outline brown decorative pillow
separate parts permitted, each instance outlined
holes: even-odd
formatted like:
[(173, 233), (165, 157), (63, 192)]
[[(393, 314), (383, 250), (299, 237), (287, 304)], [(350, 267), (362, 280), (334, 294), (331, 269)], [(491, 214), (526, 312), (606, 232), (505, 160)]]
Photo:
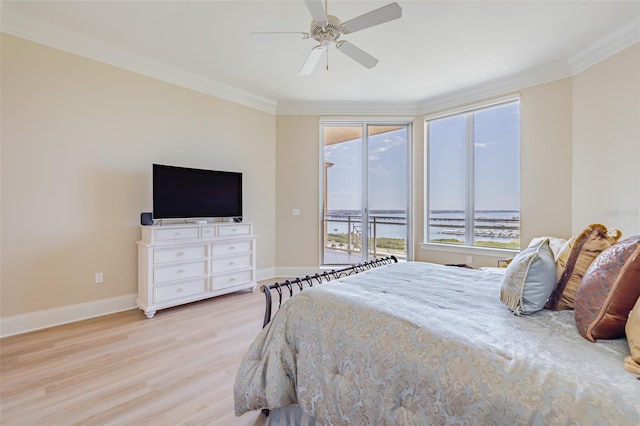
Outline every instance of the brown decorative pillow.
[(621, 235), (620, 231), (616, 229), (607, 230), (606, 226), (599, 224), (591, 224), (578, 235), (570, 239), (560, 251), (556, 257), (556, 265), (557, 283), (545, 307), (552, 310), (574, 309), (576, 292), (587, 269), (598, 255), (617, 241)]
[(640, 374), (640, 297), (636, 302), (634, 307), (628, 317), (625, 329), (631, 355), (625, 358), (625, 369), (636, 374)]
[(575, 311), (575, 319), (578, 330), (584, 337), (591, 341), (598, 339), (613, 339), (623, 337), (629, 313), (640, 296), (640, 235), (626, 239), (603, 251), (588, 269), (581, 283), (576, 296)]

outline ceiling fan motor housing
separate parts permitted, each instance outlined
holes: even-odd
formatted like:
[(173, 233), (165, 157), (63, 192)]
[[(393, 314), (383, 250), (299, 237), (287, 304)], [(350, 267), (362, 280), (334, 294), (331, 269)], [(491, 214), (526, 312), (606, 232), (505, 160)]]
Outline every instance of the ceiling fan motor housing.
[(335, 42), (339, 38), (343, 31), (341, 27), (342, 23), (337, 17), (331, 15), (327, 15), (327, 22), (322, 22), (312, 21), (311, 23), (310, 30), (311, 36), (316, 40), (326, 46), (331, 41)]

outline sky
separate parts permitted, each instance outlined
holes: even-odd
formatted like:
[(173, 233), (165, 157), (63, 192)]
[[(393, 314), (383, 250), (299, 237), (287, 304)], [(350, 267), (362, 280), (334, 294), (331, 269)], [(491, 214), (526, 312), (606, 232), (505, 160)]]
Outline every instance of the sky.
[[(407, 184), (408, 180), (407, 163), (407, 145), (406, 129), (370, 136), (368, 152), (369, 210), (406, 210), (407, 204)], [(362, 203), (361, 199), (362, 189), (362, 139), (358, 139), (324, 147), (325, 160), (335, 164), (327, 170), (328, 203), (328, 210), (360, 210)]]
[[(519, 210), (519, 175), (520, 141), (519, 104), (515, 102), (474, 112), (474, 131), (473, 135), (475, 174), (475, 210)], [(465, 210), (465, 119), (462, 115), (434, 120), (429, 125), (428, 176), (430, 184), (429, 205), (430, 210)], [(369, 181), (369, 210), (405, 210), (407, 206), (407, 146), (406, 129), (372, 136), (369, 139), (368, 159)], [(328, 169), (328, 210), (357, 210), (361, 208), (362, 166), (362, 139), (349, 141), (324, 147), (325, 160), (335, 164)]]
[[(519, 145), (519, 106), (517, 102), (475, 112), (474, 121), (474, 136), (473, 140), (475, 161), (475, 210), (519, 210)], [(430, 210), (463, 210), (465, 206), (465, 145), (465, 119), (461, 115), (432, 121), (429, 125), (429, 133), (428, 170), (430, 183), (429, 206)]]

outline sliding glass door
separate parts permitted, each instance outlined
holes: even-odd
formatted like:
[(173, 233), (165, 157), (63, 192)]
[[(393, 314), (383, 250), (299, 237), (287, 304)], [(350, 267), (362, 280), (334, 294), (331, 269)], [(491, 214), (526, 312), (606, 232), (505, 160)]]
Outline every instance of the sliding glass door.
[(394, 255), (401, 259), (407, 259), (409, 243), (408, 211), (409, 201), (409, 151), (410, 123), (332, 123), (322, 123), (323, 164), (322, 187), (323, 214), (322, 219), (322, 265), (342, 265), (360, 263), (371, 259)]

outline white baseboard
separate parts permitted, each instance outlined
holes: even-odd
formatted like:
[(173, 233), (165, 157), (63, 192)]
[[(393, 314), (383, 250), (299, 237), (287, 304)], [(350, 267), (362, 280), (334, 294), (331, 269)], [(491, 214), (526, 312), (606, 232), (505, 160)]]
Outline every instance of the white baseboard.
[[(0, 338), (20, 334), (100, 316), (137, 308), (136, 300), (137, 293), (73, 305), (33, 312), (0, 319)], [(316, 270), (320, 272), (319, 268), (311, 267), (288, 267), (278, 268), (274, 267), (256, 270), (256, 281), (278, 277), (295, 277), (310, 274)]]
[(0, 337), (5, 337), (78, 321), (91, 318), (137, 308), (136, 301), (137, 294), (128, 294), (130, 295), (121, 296), (57, 308), (40, 311), (4, 318), (0, 318)]
[(259, 281), (276, 277), (276, 268), (272, 267), (273, 268), (268, 268), (257, 270), (256, 271), (256, 278), (255, 276), (256, 281)]

